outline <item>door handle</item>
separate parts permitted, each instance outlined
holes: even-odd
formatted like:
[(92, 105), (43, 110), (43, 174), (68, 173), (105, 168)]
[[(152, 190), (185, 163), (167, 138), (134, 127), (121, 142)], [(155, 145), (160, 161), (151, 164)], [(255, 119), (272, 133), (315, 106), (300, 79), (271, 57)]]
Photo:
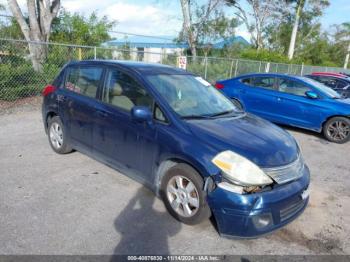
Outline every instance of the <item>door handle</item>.
[(278, 102), (281, 102), (282, 100), (279, 96), (277, 99)]

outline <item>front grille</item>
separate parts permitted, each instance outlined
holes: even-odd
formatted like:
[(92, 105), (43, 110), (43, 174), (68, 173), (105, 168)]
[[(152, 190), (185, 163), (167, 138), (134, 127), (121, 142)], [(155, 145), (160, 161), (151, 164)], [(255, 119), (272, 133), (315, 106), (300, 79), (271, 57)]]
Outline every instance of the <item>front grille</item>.
[(280, 210), (280, 222), (283, 222), (294, 216), (296, 214), (303, 208), (305, 201), (303, 200), (299, 200), (301, 201), (296, 202), (285, 208)]
[(299, 156), (297, 160), (292, 163), (288, 165), (274, 168), (267, 168), (263, 169), (266, 174), (270, 176), (273, 180), (279, 184), (283, 184), (293, 180), (295, 180), (299, 178), (303, 175), (304, 166), (304, 162), (301, 156)]

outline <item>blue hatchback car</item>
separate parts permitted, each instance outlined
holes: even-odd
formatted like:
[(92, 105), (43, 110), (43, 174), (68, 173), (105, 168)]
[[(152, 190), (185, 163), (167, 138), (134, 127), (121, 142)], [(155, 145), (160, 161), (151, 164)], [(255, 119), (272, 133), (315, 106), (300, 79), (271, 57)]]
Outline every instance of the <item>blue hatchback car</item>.
[(323, 134), (329, 141), (337, 143), (344, 143), (350, 140), (350, 99), (343, 99), (337, 92), (326, 86), (312, 79), (306, 77), (277, 74), (249, 74), (234, 78), (217, 82), (216, 87), (225, 93), (238, 107), (243, 108), (248, 112), (255, 114), (276, 123), (294, 126), (315, 131)]
[(162, 198), (168, 211), (178, 220), (187, 224), (197, 224), (213, 215), (219, 232), (223, 235), (242, 237), (255, 237), (275, 230), (290, 222), (303, 212), (308, 203), (309, 169), (305, 164), (296, 141), (290, 134), (267, 121), (241, 111), (227, 98), (202, 78), (182, 70), (167, 66), (132, 62), (106, 61), (82, 61), (69, 63), (65, 66), (54, 82), (43, 90), (44, 97), (42, 111), (43, 121), (50, 145), (55, 152), (62, 154), (70, 152), (74, 149), (86, 154), (118, 170), (152, 189), (158, 195)]

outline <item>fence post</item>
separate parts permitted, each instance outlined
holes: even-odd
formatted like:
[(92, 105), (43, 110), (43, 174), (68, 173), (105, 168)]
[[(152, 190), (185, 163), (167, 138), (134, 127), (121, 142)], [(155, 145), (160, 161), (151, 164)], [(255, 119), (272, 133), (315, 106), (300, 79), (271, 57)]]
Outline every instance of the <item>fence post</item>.
[(204, 78), (207, 79), (207, 67), (208, 65), (207, 60), (207, 56), (205, 56), (205, 69)]
[(261, 68), (262, 62), (260, 60), (259, 67), (259, 71), (258, 69), (259, 73), (261, 72)]
[(97, 58), (97, 49), (95, 45), (94, 50), (94, 60), (98, 59)]
[(265, 73), (269, 73), (270, 69), (270, 63), (269, 61), (266, 65), (265, 69)]
[(160, 64), (163, 64), (163, 52), (161, 52), (160, 57)]
[(304, 67), (304, 63), (302, 63), (301, 67), (301, 71), (300, 75), (302, 76), (303, 75)]
[(238, 64), (239, 60), (237, 58), (235, 68), (235, 72), (234, 76), (236, 77), (237, 76)]
[(79, 46), (78, 51), (78, 60), (82, 60), (82, 50)]
[(231, 79), (232, 75), (234, 61), (232, 58), (230, 70), (230, 74), (229, 76)]

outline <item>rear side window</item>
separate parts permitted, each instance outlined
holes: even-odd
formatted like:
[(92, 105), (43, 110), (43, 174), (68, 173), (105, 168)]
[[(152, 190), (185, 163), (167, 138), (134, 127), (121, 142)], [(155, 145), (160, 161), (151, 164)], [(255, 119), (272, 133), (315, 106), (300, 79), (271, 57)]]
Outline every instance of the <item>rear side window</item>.
[(104, 88), (103, 101), (105, 102), (124, 109), (128, 111), (134, 106), (146, 106), (152, 109), (153, 100), (142, 86), (134, 79), (129, 75), (117, 69), (113, 69), (108, 71), (105, 89)]
[(304, 94), (308, 91), (311, 91), (311, 89), (307, 86), (301, 82), (292, 80), (290, 79), (280, 78), (279, 81), (279, 91), (285, 93), (287, 93), (299, 96), (307, 96)]
[(258, 87), (266, 89), (273, 90), (275, 89), (275, 78), (273, 77), (255, 77), (251, 79), (251, 86)]
[(240, 80), (241, 82), (242, 83), (247, 85), (251, 85), (252, 81), (250, 80), (253, 78), (244, 78)]
[(95, 67), (73, 67), (69, 69), (65, 84), (65, 88), (72, 91), (86, 96), (95, 98), (96, 96), (97, 90), (101, 80), (103, 68)]

